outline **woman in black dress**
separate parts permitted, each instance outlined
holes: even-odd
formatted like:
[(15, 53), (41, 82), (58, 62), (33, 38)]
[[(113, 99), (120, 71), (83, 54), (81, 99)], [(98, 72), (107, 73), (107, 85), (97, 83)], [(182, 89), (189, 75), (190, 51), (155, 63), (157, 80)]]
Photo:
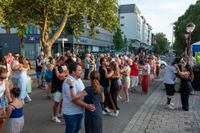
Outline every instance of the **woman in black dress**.
[[(77, 94), (75, 94), (73, 89), (69, 90), (71, 91), (71, 95), (73, 100), (79, 100), (83, 97), (84, 97), (84, 101), (89, 104), (93, 104), (94, 105), (96, 109), (94, 111), (86, 110), (85, 111), (85, 122), (84, 120), (85, 126), (85, 132), (88, 133), (100, 133), (104, 132), (102, 130), (102, 110), (100, 102), (104, 102), (104, 93), (103, 89), (100, 85), (99, 80), (100, 80), (100, 76), (99, 72), (95, 71), (92, 71), (90, 74), (90, 76), (91, 86), (86, 87), (83, 91)], [(68, 83), (71, 85), (69, 86), (73, 86), (73, 81), (68, 81)]]
[(178, 74), (179, 74), (181, 78), (181, 82), (180, 93), (181, 99), (182, 109), (185, 111), (189, 111), (189, 96), (190, 92), (191, 82), (192, 81), (194, 77), (191, 66), (188, 64), (186, 64), (186, 65), (181, 72), (178, 67), (179, 66), (176, 66)]

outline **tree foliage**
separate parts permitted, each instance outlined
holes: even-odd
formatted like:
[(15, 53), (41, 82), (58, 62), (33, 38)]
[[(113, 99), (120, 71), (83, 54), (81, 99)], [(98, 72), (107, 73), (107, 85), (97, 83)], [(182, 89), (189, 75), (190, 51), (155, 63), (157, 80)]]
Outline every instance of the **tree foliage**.
[(178, 53), (182, 53), (184, 51), (187, 44), (186, 43), (186, 39), (184, 38), (184, 34), (186, 34), (186, 27), (189, 22), (193, 22), (196, 26), (196, 27), (192, 34), (192, 38), (191, 43), (193, 43), (200, 40), (200, 22), (199, 24), (200, 16), (200, 0), (198, 0), (195, 5), (190, 5), (189, 7), (183, 15), (179, 17), (177, 21), (174, 23), (175, 27), (175, 32), (174, 30), (175, 37), (175, 41), (173, 47)]
[[(10, 27), (18, 27), (19, 33), (24, 34), (24, 26), (31, 25), (39, 28), (40, 30), (42, 46), (46, 55), (49, 56), (51, 55), (51, 48), (53, 44), (58, 38), (61, 34), (65, 27), (68, 27), (77, 38), (87, 25), (88, 30), (90, 31), (91, 35), (95, 34), (97, 31), (94, 27), (99, 26), (107, 30), (112, 31), (117, 25), (117, 17), (115, 13), (116, 9), (116, 0), (4, 0), (0, 0), (0, 6), (3, 11), (3, 24)], [(1, 14), (1, 8), (0, 11)]]
[(155, 36), (155, 38), (156, 42), (154, 46), (154, 50), (155, 54), (165, 54), (167, 51), (168, 53), (169, 43), (167, 39), (165, 34), (163, 33), (157, 33)]
[(113, 42), (115, 46), (115, 49), (118, 50), (119, 50), (125, 47), (125, 44), (124, 39), (122, 35), (120, 27), (119, 29), (118, 27), (113, 37)]

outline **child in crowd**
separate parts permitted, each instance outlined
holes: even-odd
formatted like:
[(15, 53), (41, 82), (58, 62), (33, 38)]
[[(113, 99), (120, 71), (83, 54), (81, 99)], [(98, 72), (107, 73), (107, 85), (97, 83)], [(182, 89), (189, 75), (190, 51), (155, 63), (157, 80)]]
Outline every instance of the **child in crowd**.
[(11, 92), (11, 96), (13, 100), (12, 101), (9, 105), (7, 110), (7, 114), (6, 112), (8, 118), (6, 131), (8, 132), (6, 133), (20, 133), (22, 131), (24, 124), (23, 106), (23, 102), (22, 101), (19, 97), (20, 93), (20, 89), (18, 88), (14, 88), (9, 92)]

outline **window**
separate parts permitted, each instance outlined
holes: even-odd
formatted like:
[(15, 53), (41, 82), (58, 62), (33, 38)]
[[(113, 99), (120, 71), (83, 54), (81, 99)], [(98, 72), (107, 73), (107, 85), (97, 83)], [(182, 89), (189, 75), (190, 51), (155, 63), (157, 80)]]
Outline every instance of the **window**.
[(121, 26), (124, 26), (124, 24), (121, 24)]
[(10, 34), (10, 28), (8, 27), (6, 27), (6, 33), (9, 34)]
[(124, 16), (119, 17), (122, 19), (124, 19)]

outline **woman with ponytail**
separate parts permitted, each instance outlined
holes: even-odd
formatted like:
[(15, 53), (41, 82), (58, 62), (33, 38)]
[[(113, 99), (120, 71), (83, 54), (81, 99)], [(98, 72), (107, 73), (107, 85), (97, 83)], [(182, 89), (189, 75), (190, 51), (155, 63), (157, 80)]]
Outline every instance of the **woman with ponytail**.
[[(100, 133), (104, 132), (102, 130), (102, 108), (100, 103), (103, 102), (104, 102), (104, 96), (103, 89), (100, 85), (99, 80), (100, 80), (100, 76), (99, 72), (95, 71), (92, 71), (90, 74), (90, 76), (91, 86), (86, 87), (84, 90), (79, 93), (75, 94), (73, 87), (70, 87), (70, 91), (72, 99), (72, 101), (80, 100), (80, 99), (84, 97), (84, 101), (89, 105), (91, 105), (95, 106), (95, 110), (85, 110), (85, 122), (84, 120), (85, 128), (85, 132), (88, 133)], [(67, 81), (70, 86), (74, 86), (74, 84), (72, 80), (69, 80)]]

